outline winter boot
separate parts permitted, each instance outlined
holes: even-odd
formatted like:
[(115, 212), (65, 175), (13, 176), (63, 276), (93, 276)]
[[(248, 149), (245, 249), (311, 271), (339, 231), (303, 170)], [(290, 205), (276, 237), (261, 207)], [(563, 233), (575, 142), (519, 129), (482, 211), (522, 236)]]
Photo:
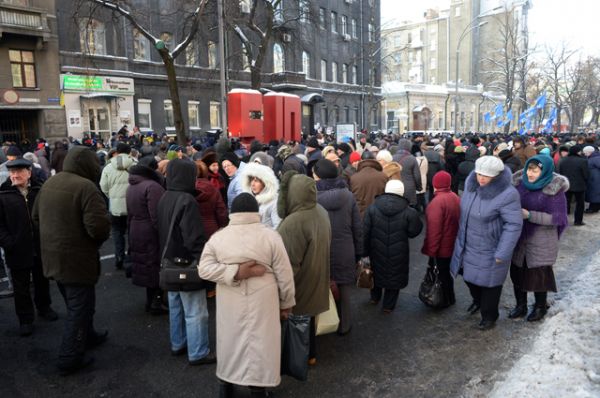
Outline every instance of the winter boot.
[(219, 380), (219, 398), (232, 398), (234, 397), (234, 393), (233, 384)]
[(519, 318), (523, 317), (527, 315), (527, 292), (521, 291), (518, 287), (514, 286), (514, 292), (516, 300), (516, 305), (509, 313), (508, 318), (513, 319)]
[(527, 321), (532, 322), (536, 321), (540, 321), (545, 315), (547, 311), (547, 305), (546, 300), (547, 296), (547, 292), (536, 292), (535, 294), (536, 302), (534, 307), (531, 312), (527, 317)]

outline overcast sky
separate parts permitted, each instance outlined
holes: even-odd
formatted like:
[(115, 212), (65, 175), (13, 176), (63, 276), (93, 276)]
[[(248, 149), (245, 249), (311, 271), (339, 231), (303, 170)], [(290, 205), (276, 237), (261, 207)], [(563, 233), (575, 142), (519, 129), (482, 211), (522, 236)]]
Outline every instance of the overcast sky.
[[(568, 44), (570, 48), (575, 49), (580, 48), (584, 54), (600, 56), (600, 1), (596, 0), (532, 0), (533, 6), (529, 12), (530, 43), (537, 44), (539, 49), (545, 46), (556, 47), (557, 43), (564, 42)], [(392, 26), (395, 21), (411, 20), (415, 21), (420, 19), (427, 8), (439, 7), (443, 9), (448, 7), (450, 0), (381, 0), (382, 27)]]

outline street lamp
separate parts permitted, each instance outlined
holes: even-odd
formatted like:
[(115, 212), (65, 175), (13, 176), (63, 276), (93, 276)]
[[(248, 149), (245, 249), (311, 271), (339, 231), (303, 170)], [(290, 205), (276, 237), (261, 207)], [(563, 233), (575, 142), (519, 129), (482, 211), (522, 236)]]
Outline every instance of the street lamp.
[(475, 29), (479, 28), (487, 24), (487, 21), (483, 21), (476, 25), (471, 25), (476, 19), (468, 25), (462, 33), (458, 41), (456, 51), (456, 72), (454, 107), (454, 133), (456, 136), (458, 125), (458, 112), (459, 78), (459, 51), (461, 43), (468, 33)]

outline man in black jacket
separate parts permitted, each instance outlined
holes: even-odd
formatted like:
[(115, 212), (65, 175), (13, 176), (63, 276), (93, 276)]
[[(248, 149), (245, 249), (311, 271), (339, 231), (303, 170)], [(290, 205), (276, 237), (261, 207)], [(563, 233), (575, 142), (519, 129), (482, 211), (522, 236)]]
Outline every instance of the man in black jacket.
[[(50, 306), (49, 281), (44, 277), (40, 258), (39, 239), (39, 233), (35, 229), (32, 222), (31, 213), (34, 202), (41, 186), (37, 179), (32, 178), (32, 164), (24, 159), (18, 159), (7, 162), (6, 166), (9, 172), (9, 178), (0, 187), (0, 244), (5, 250), (6, 262), (11, 271), (12, 281), (14, 289), (15, 310), (20, 323), (20, 336), (30, 336), (33, 332), (34, 310), (34, 303), (40, 317), (50, 321), (55, 321), (58, 317)], [(33, 275), (34, 301), (31, 299), (30, 282)]]
[(570, 187), (566, 193), (567, 199), (567, 211), (570, 215), (571, 202), (575, 196), (576, 204), (574, 215), (574, 226), (580, 226), (584, 225), (583, 218), (585, 203), (585, 193), (587, 180), (589, 177), (589, 172), (587, 160), (579, 155), (582, 147), (575, 145), (569, 148), (569, 155), (561, 159), (558, 164), (557, 172), (568, 178)]

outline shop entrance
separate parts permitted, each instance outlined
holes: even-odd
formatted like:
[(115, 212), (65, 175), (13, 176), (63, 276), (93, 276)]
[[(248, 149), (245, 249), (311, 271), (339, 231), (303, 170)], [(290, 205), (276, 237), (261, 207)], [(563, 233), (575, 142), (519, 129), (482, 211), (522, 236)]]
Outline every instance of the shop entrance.
[(88, 109), (89, 125), (89, 131), (101, 136), (110, 136), (111, 130), (110, 116), (110, 112), (108, 106), (104, 106), (102, 107), (91, 107)]
[(38, 111), (30, 110), (0, 110), (0, 142), (4, 142), (9, 141), (19, 143), (19, 144), (25, 140), (32, 142), (38, 137)]

